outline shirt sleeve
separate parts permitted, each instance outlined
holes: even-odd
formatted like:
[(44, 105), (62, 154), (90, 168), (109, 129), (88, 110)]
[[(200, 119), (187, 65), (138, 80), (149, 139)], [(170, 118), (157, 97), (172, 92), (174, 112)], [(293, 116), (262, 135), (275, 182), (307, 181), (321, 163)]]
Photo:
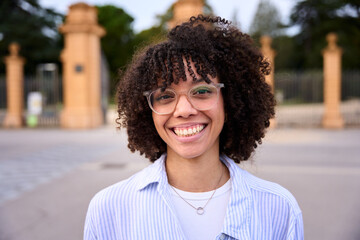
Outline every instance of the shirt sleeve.
[(92, 206), (91, 202), (88, 209), (86, 216), (85, 224), (84, 229), (84, 235), (83, 239), (86, 240), (94, 240), (98, 239), (96, 235), (96, 231), (94, 225), (93, 217), (94, 213), (94, 209)]
[(288, 235), (287, 238), (287, 240), (303, 240), (304, 238), (304, 232), (303, 223), (302, 214), (301, 212), (297, 214), (293, 222), (293, 226), (291, 226), (291, 230)]

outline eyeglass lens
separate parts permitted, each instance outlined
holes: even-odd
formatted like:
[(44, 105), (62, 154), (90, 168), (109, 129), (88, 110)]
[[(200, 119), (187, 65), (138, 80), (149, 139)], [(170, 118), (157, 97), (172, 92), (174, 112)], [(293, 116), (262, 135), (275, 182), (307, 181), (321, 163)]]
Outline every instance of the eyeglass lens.
[[(188, 99), (191, 103), (193, 107), (199, 110), (206, 110), (210, 109), (214, 105), (215, 105), (218, 99), (218, 90), (216, 86), (212, 85), (200, 85), (194, 87), (190, 89), (187, 95)], [(163, 114), (170, 113), (174, 111), (179, 96), (174, 90), (170, 89), (166, 89), (163, 92), (160, 88), (151, 93), (149, 97), (151, 106), (155, 112)]]

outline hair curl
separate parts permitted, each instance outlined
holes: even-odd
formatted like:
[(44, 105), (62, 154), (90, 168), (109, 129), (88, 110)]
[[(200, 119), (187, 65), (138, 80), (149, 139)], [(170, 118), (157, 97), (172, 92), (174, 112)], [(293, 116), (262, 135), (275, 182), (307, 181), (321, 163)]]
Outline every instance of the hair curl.
[(241, 32), (228, 21), (219, 17), (207, 17), (200, 15), (196, 17), (191, 17), (190, 21), (177, 26), (168, 33), (167, 40), (144, 49), (137, 54), (121, 78), (117, 89), (118, 115), (117, 122), (120, 128), (127, 128), (129, 149), (133, 152), (137, 150), (152, 161), (158, 159), (166, 150), (166, 144), (160, 137), (155, 128), (152, 117), (152, 112), (143, 94), (144, 91), (157, 88), (160, 80), (161, 87), (165, 88), (173, 83), (178, 84), (180, 80), (186, 81), (185, 71), (186, 67), (194, 81), (196, 77), (190, 65), (190, 61), (194, 62), (195, 70), (207, 83), (211, 81), (208, 76), (217, 77), (226, 87), (222, 89), (225, 111), (227, 117), (220, 135), (220, 151), (238, 163), (247, 160), (265, 135), (265, 130), (269, 125), (269, 119), (274, 117), (274, 111), (275, 101), (270, 87), (265, 81), (265, 75), (269, 74), (270, 70), (269, 64), (248, 35)]

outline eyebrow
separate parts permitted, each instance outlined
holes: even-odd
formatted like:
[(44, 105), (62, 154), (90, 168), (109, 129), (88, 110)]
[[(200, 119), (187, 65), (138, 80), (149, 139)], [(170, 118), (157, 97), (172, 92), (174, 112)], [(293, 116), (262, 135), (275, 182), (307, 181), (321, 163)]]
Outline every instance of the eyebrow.
[(203, 78), (199, 78), (197, 79), (194, 81), (195, 80), (192, 81), (194, 85), (195, 84), (201, 82), (206, 82)]
[[(207, 84), (211, 84), (209, 83), (208, 83), (202, 78), (197, 78), (196, 80), (192, 80), (192, 85), (196, 85), (195, 84), (203, 82)], [(168, 86), (163, 90), (168, 89), (174, 89), (172, 88), (169, 86)], [(162, 88), (160, 85), (157, 89)]]

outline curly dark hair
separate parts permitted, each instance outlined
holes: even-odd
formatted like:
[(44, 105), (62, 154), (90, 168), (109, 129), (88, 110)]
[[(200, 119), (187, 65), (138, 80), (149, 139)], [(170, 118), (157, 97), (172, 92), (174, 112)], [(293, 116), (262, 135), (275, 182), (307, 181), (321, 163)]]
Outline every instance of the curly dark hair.
[(265, 75), (269, 74), (270, 70), (269, 64), (261, 53), (255, 46), (251, 38), (232, 26), (230, 22), (219, 17), (207, 17), (200, 15), (196, 17), (191, 17), (189, 21), (175, 27), (169, 32), (165, 41), (148, 47), (139, 52), (120, 79), (117, 92), (118, 110), (117, 122), (120, 128), (127, 128), (129, 149), (133, 152), (137, 150), (152, 161), (158, 159), (167, 149), (166, 144), (159, 136), (153, 122), (152, 112), (142, 92), (160, 87), (165, 88), (173, 83), (178, 84), (180, 80), (186, 81), (185, 72), (186, 68), (195, 82), (196, 76), (190, 66), (190, 61), (194, 62), (195, 72), (208, 83), (212, 81), (207, 76), (218, 77), (219, 81), (225, 84), (225, 88), (221, 89), (224, 101), (226, 118), (220, 137), (220, 152), (231, 158), (237, 163), (247, 160), (265, 135), (265, 130), (269, 125), (269, 119), (274, 117), (274, 111), (275, 101), (270, 87), (265, 81)]

